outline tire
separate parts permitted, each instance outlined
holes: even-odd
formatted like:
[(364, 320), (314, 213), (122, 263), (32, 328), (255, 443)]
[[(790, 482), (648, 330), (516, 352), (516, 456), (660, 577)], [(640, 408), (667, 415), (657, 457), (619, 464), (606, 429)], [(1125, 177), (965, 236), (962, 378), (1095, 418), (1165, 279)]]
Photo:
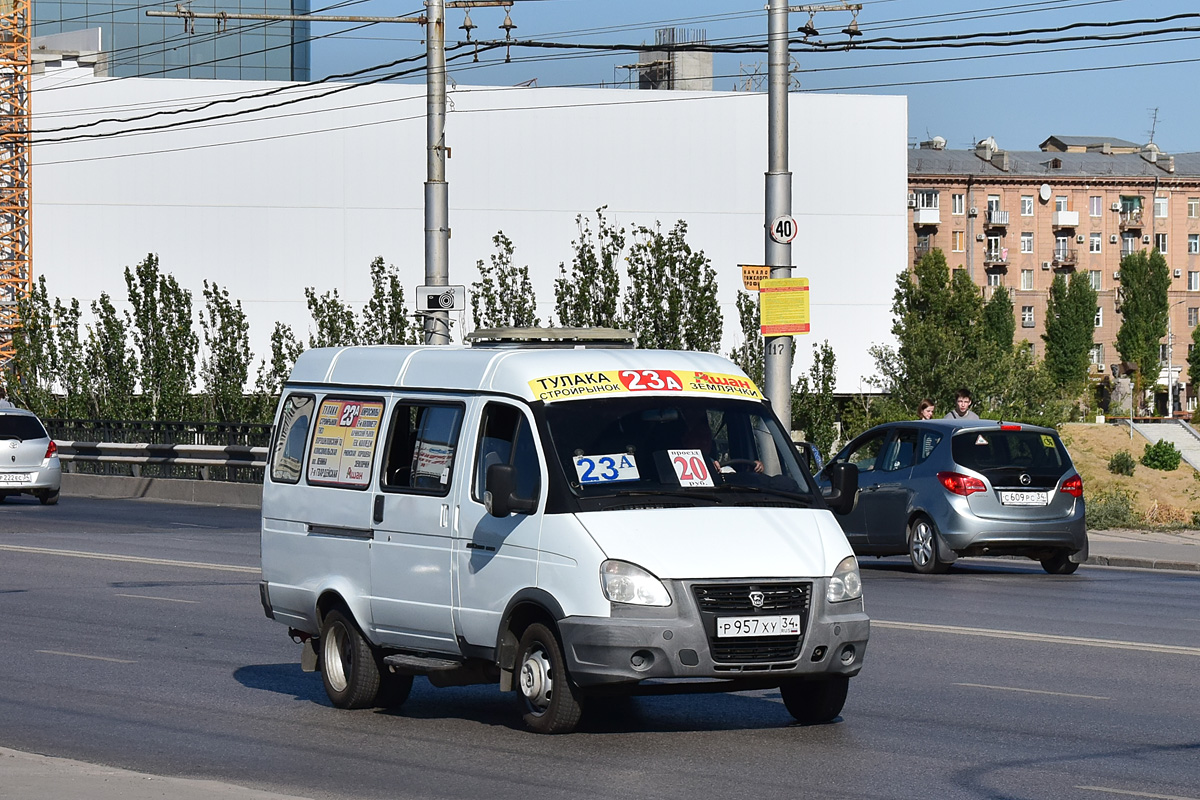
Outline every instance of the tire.
[(804, 725), (821, 724), (831, 722), (839, 716), (847, 697), (849, 678), (845, 676), (834, 676), (815, 680), (792, 679), (783, 683), (780, 688), (782, 699), (787, 709), (797, 721)]
[(346, 709), (372, 708), (380, 691), (381, 677), (375, 653), (352, 620), (340, 610), (331, 610), (325, 615), (320, 636), (320, 664), (324, 686), (328, 696), (335, 707)]
[(1075, 562), (1070, 561), (1068, 552), (1064, 550), (1060, 550), (1050, 557), (1040, 561), (1043, 568), (1048, 574), (1063, 575), (1068, 575), (1074, 573), (1078, 568), (1079, 564)]
[(920, 574), (945, 574), (949, 568), (949, 564), (941, 560), (938, 553), (938, 541), (936, 532), (930, 520), (923, 516), (918, 516), (910, 523), (908, 537), (908, 553), (914, 569)]
[(58, 502), (60, 493), (59, 490), (55, 490), (51, 491), (47, 490), (48, 491), (39, 492), (38, 499), (42, 505), (56, 505)]
[(528, 728), (536, 733), (551, 734), (568, 733), (575, 729), (582, 716), (581, 693), (572, 683), (567, 673), (560, 645), (554, 633), (543, 624), (533, 623), (523, 632), (518, 649), (519, 657), (516, 666), (517, 686), (523, 711), (523, 719)]
[(376, 703), (380, 708), (398, 709), (407, 701), (413, 686), (414, 676), (410, 674), (402, 674), (390, 672), (386, 666), (380, 666), (380, 686), (376, 699)]

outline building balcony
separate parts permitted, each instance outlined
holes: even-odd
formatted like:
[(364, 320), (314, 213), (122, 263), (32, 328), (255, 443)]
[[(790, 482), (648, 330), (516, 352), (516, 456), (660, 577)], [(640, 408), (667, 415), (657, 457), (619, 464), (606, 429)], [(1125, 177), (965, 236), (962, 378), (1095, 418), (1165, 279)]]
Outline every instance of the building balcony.
[(940, 224), (940, 208), (916, 208), (913, 212), (913, 223), (916, 225), (936, 225)]
[(989, 249), (984, 251), (984, 261), (985, 267), (1006, 267), (1009, 262), (1008, 248), (1000, 248), (998, 249)]
[(988, 210), (986, 214), (986, 224), (991, 227), (1006, 227), (1009, 223), (1009, 212), (998, 210)]
[(1120, 230), (1140, 230), (1143, 226), (1143, 212), (1139, 209), (1120, 212), (1119, 225)]
[(928, 244), (916, 245), (914, 248), (914, 261), (920, 261), (923, 257), (931, 252), (932, 246)]
[(1079, 212), (1075, 211), (1056, 211), (1052, 213), (1051, 223), (1054, 228), (1074, 228), (1078, 226), (1079, 222)]
[(1053, 262), (1054, 267), (1059, 269), (1066, 268), (1072, 268), (1076, 266), (1078, 262), (1078, 250), (1074, 248), (1055, 250)]

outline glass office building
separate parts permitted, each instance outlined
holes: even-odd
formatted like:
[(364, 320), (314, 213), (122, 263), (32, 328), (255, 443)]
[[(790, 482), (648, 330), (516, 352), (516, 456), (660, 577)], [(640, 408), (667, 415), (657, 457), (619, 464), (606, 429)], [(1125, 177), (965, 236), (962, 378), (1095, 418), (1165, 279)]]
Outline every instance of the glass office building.
[[(146, 10), (176, 11), (174, 1), (139, 4), (136, 0), (33, 0), (34, 37), (100, 28), (102, 49), (108, 56), (108, 74), (114, 76), (303, 81), (309, 80), (310, 22), (284, 21), (190, 19), (146, 16)], [(195, 13), (309, 14), (309, 0), (194, 0), (179, 5)]]

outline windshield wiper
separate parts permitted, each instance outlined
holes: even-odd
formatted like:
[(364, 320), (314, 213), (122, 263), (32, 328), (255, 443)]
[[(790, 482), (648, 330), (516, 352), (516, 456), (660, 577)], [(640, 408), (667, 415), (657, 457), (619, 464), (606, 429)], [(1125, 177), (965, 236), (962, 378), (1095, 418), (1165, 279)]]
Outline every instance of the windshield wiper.
[(768, 494), (793, 500), (806, 506), (811, 506), (815, 503), (813, 496), (769, 487), (725, 483), (719, 486), (712, 487), (718, 491), (731, 492), (739, 491)]
[(670, 497), (683, 498), (691, 500), (702, 500), (719, 503), (719, 499), (705, 494), (711, 487), (699, 487), (699, 491), (688, 492), (684, 491), (660, 490), (619, 490), (609, 494), (592, 496), (586, 499), (597, 499), (621, 497)]

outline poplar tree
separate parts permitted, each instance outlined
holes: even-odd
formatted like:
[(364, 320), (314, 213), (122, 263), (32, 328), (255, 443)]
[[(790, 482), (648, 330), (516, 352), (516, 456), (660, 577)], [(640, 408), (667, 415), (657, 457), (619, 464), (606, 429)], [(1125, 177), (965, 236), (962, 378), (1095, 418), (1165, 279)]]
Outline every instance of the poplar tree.
[(255, 390), (257, 407), (255, 413), (257, 418), (268, 421), (272, 420), (282, 387), (289, 376), (296, 360), (305, 348), (297, 338), (292, 328), (276, 320), (270, 339), (270, 355), (261, 362), (257, 371)]
[(240, 300), (232, 300), (227, 290), (205, 280), (203, 284), (205, 307), (200, 317), (206, 353), (201, 364), (201, 374), (211, 413), (217, 421), (242, 421), (248, 409), (245, 395), (250, 365), (253, 359), (249, 344), (249, 325)]
[(594, 233), (588, 220), (582, 214), (575, 217), (579, 235), (572, 243), (574, 254), (570, 271), (560, 262), (559, 277), (555, 279), (555, 308), (560, 324), (573, 327), (617, 327), (619, 323), (619, 262), (625, 246), (625, 230), (612, 225), (604, 216), (605, 205), (596, 210), (597, 224)]
[(363, 309), (360, 328), (362, 344), (417, 344), (417, 334), (410, 322), (408, 310), (404, 298), (404, 289), (395, 265), (385, 265), (382, 256), (377, 256), (370, 265), (372, 296)]
[(633, 231), (634, 240), (627, 259), (630, 284), (624, 298), (623, 325), (636, 333), (638, 348), (717, 352), (721, 339), (723, 319), (717, 299), (716, 273), (702, 250), (692, 250), (686, 239), (687, 223), (680, 219), (668, 234), (664, 235), (658, 222), (653, 228), (640, 226)]
[(1047, 297), (1044, 340), (1046, 347), (1044, 363), (1047, 371), (1054, 384), (1068, 393), (1078, 395), (1087, 385), (1091, 349), (1093, 345), (1096, 308), (1096, 293), (1085, 274), (1076, 271), (1068, 281), (1061, 275), (1055, 275)]
[(1118, 293), (1116, 310), (1123, 317), (1116, 341), (1116, 347), (1123, 360), (1138, 364), (1137, 389), (1139, 393), (1147, 386), (1153, 386), (1157, 379), (1160, 367), (1160, 341), (1167, 334), (1168, 294), (1170, 275), (1166, 261), (1158, 250), (1154, 249), (1148, 253), (1144, 249), (1126, 256), (1120, 261), (1121, 284)]
[(88, 405), (93, 418), (123, 420), (134, 417), (133, 401), (138, 365), (135, 352), (128, 344), (127, 323), (115, 309), (107, 293), (103, 292), (90, 306), (94, 322), (87, 327), (86, 342), (84, 346), (84, 363), (90, 378), (88, 385)]
[(536, 299), (528, 266), (516, 267), (513, 262), (515, 248), (512, 241), (500, 230), (492, 239), (496, 252), (490, 256), (490, 265), (479, 259), (476, 266), (481, 277), (479, 281), (472, 283), (471, 303), (475, 328), (529, 327), (538, 325), (540, 321), (536, 314)]
[(1015, 334), (1015, 321), (1010, 293), (1004, 286), (994, 287), (992, 297), (983, 307), (982, 320), (983, 334), (997, 349), (1002, 355), (1012, 350)]
[(308, 309), (316, 330), (310, 331), (309, 348), (348, 346), (359, 344), (359, 338), (354, 313), (341, 299), (337, 289), (318, 295), (313, 287), (305, 287), (304, 292)]
[(836, 382), (836, 356), (827, 339), (820, 344), (813, 343), (813, 357), (807, 374), (800, 374), (793, 388), (792, 405), (793, 413), (792, 428), (804, 431), (806, 439), (817, 448), (823, 459), (827, 459), (832, 453), (837, 437), (838, 412), (834, 399), (834, 389)]
[(728, 354), (728, 358), (738, 364), (749, 377), (760, 387), (764, 386), (764, 341), (762, 337), (757, 293), (739, 291), (736, 299), (742, 343)]
[(12, 346), (14, 354), (5, 367), (5, 383), (12, 402), (41, 416), (57, 416), (57, 402), (53, 391), (56, 377), (55, 372), (58, 357), (54, 331), (54, 316), (49, 300), (44, 276), (39, 276), (28, 295), (19, 299), (17, 306), (21, 324), (12, 329)]
[(127, 316), (130, 331), (139, 355), (138, 366), (143, 401), (150, 419), (183, 419), (187, 411), (190, 391), (193, 387), (199, 341), (193, 329), (191, 292), (181, 287), (173, 276), (161, 273), (157, 255), (152, 253), (132, 269), (126, 267), (124, 273), (132, 314)]

